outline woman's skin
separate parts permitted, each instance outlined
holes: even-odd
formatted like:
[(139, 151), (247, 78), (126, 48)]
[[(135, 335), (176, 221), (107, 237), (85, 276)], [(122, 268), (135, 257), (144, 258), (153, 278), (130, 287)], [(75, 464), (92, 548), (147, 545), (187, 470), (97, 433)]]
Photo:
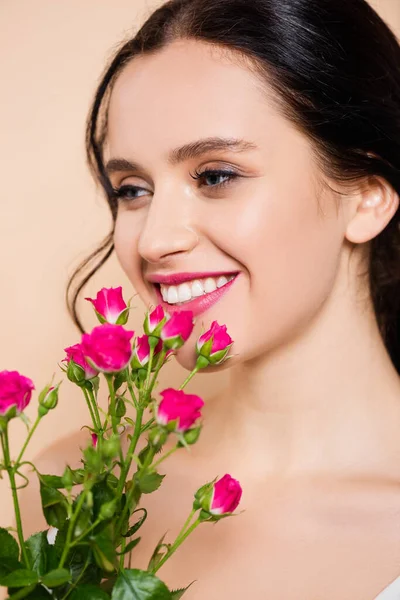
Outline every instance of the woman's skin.
[[(136, 57), (119, 76), (111, 96), (106, 159), (123, 159), (139, 165), (139, 169), (109, 169), (113, 187), (136, 186), (120, 203), (115, 231), (115, 248), (120, 264), (146, 305), (158, 303), (147, 275), (188, 272), (239, 271), (239, 277), (225, 296), (197, 319), (193, 334), (176, 357), (188, 370), (194, 366), (194, 341), (215, 320), (226, 326), (234, 341), (228, 388), (205, 404), (203, 433), (189, 454), (182, 450), (166, 461), (160, 471), (167, 474), (160, 491), (145, 498), (150, 517), (143, 528), (142, 541), (134, 555), (134, 565), (144, 569), (154, 546), (168, 526), (171, 542), (190, 512), (192, 494), (204, 482), (228, 472), (243, 484), (242, 514), (213, 525), (203, 524), (157, 574), (171, 586), (179, 587), (197, 580), (185, 597), (189, 600), (252, 598), (278, 600), (371, 600), (400, 573), (400, 381), (380, 336), (365, 276), (370, 240), (381, 233), (399, 207), (399, 196), (385, 180), (372, 177), (348, 189), (323, 176), (307, 137), (278, 112), (277, 106), (245, 63), (200, 41), (179, 40), (151, 56)], [(167, 155), (177, 147), (209, 137), (241, 138), (255, 146), (244, 151), (214, 150), (172, 164)], [(76, 437), (54, 446), (45, 456), (47, 472), (58, 470), (68, 454), (72, 462), (79, 457)], [(206, 176), (197, 181), (190, 176), (207, 169), (234, 170), (240, 177)], [(25, 498), (32, 504), (33, 486)]]

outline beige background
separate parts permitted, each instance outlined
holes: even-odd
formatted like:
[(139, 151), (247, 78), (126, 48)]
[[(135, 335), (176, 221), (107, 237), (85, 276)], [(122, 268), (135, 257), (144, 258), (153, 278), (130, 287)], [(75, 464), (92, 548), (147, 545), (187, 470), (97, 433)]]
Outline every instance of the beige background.
[[(17, 370), (34, 380), (38, 392), (56, 372), (57, 381), (64, 377), (57, 364), (64, 356), (63, 348), (79, 341), (80, 337), (66, 311), (64, 300), (65, 285), (74, 265), (108, 233), (110, 221), (108, 209), (100, 193), (96, 191), (85, 164), (83, 139), (86, 114), (98, 76), (115, 45), (137, 27), (159, 2), (142, 0), (0, 0), (0, 54), (1, 58), (0, 137), (1, 198), (0, 207), (0, 278), (1, 284), (0, 323), (1, 327), (0, 369)], [(66, 380), (61, 389), (59, 407), (44, 420), (26, 455), (28, 460), (59, 437), (66, 436), (88, 422), (87, 409), (79, 390)], [(122, 285), (127, 298), (133, 295), (132, 288), (113, 257), (88, 286), (85, 295), (92, 296), (102, 287)], [(400, 36), (400, 0), (370, 0), (373, 4)], [(205, 397), (222, 385), (225, 375), (200, 376), (192, 382), (190, 389)], [(8, 526), (13, 518), (7, 481), (0, 481), (0, 526)], [(174, 364), (163, 372), (160, 384), (176, 385), (185, 372)], [(135, 330), (141, 330), (144, 308), (138, 299), (129, 324)], [(25, 434), (24, 425), (15, 422), (12, 429), (12, 445), (16, 451)], [(88, 328), (96, 325), (89, 304), (83, 301), (85, 318)], [(27, 412), (31, 419), (36, 418), (37, 404), (35, 396)]]

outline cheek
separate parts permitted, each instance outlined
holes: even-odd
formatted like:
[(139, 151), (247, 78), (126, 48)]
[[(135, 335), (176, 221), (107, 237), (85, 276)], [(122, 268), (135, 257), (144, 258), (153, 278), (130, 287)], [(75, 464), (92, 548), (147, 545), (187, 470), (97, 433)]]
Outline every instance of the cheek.
[(229, 243), (224, 237), (224, 250), (244, 269), (244, 279), (239, 283), (230, 303), (228, 295), (222, 310), (221, 321), (225, 322), (235, 342), (234, 353), (239, 353), (238, 360), (248, 360), (287, 341), (310, 322), (332, 291), (338, 269), (343, 241), (343, 227), (336, 213), (336, 206), (333, 197), (320, 198), (318, 206), (316, 192), (305, 182), (290, 190), (281, 188), (254, 193), (242, 203), (239, 210), (231, 210), (229, 216), (225, 221), (225, 230), (230, 229)]
[(140, 275), (140, 261), (137, 249), (140, 227), (140, 225), (134, 217), (133, 213), (118, 213), (115, 225), (114, 236), (114, 245), (117, 258), (123, 270), (134, 287), (136, 288)]

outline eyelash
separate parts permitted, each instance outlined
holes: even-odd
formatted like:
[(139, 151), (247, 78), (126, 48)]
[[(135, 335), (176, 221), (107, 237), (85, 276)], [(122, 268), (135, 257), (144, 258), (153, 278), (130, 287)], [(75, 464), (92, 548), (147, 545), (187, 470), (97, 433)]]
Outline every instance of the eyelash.
[[(237, 178), (241, 176), (234, 171), (224, 170), (214, 170), (208, 169), (201, 172), (195, 170), (195, 174), (190, 176), (195, 180), (200, 180), (212, 176), (228, 177), (228, 179), (224, 182), (206, 187), (222, 189), (232, 183)], [(114, 198), (129, 201), (138, 199), (140, 197), (128, 197), (127, 194), (133, 190), (146, 190), (138, 186), (128, 185), (123, 185), (118, 188), (113, 188), (113, 192)]]

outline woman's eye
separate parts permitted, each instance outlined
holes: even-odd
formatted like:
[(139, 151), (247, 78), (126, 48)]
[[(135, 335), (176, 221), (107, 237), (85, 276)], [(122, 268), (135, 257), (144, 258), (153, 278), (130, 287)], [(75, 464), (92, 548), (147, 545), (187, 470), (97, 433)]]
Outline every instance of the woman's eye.
[(121, 186), (118, 188), (113, 188), (114, 198), (123, 200), (128, 201), (134, 200), (142, 196), (136, 195), (136, 192), (143, 191), (148, 193), (148, 190), (140, 187), (126, 184)]
[[(233, 171), (223, 170), (206, 170), (202, 172), (195, 171), (195, 175), (191, 175), (192, 179), (199, 180), (205, 182), (209, 181), (211, 185), (204, 184), (208, 187), (216, 187), (220, 188), (229, 185), (232, 181), (240, 176), (239, 174)], [(221, 182), (217, 182), (222, 178), (226, 178)]]

